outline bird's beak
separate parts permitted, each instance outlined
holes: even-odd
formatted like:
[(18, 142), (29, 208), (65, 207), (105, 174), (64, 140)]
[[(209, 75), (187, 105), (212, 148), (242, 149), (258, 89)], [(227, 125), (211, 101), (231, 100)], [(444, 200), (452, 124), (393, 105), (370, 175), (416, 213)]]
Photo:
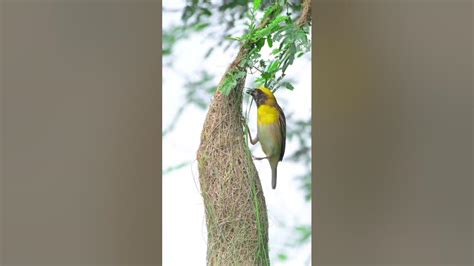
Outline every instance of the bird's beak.
[(256, 89), (252, 88), (254, 89), (248, 89), (246, 92), (246, 93), (251, 95), (254, 96), (254, 93)]

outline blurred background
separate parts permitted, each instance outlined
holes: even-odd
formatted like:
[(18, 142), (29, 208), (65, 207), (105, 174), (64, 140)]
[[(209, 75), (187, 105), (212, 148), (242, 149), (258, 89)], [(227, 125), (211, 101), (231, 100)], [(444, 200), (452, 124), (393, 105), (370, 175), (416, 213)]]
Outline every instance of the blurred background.
[(315, 49), (313, 82), (314, 90), (313, 114), (315, 141), (313, 148), (315, 192), (313, 200), (315, 204), (314, 232), (316, 265), (472, 265), (473, 244), (473, 183), (472, 164), (473, 134), (472, 130), (473, 54), (472, 1), (455, 0), (451, 1), (329, 1), (321, 0), (314, 6), (313, 29)]
[(63, 266), (92, 265), (161, 265), (160, 203), (161, 167), (160, 89), (161, 84), (160, 51), (161, 41), (159, 31), (161, 8), (160, 2), (146, 1), (0, 1), (0, 227), (0, 265), (59, 265)]
[[(208, 106), (219, 82), (223, 74), (238, 52), (239, 42), (225, 38), (242, 36), (250, 20), (247, 14), (254, 1), (184, 1), (164, 0), (163, 5), (163, 176), (163, 264), (168, 266), (189, 265), (206, 265), (207, 235), (203, 204), (199, 189), (196, 153), (200, 143), (201, 132)], [(273, 265), (310, 265), (311, 259), (311, 54), (307, 53), (288, 68), (285, 79), (293, 82), (295, 90), (280, 89), (276, 92), (276, 96), (287, 117), (287, 142), (285, 157), (278, 167), (278, 185), (276, 190), (271, 190), (271, 173), (267, 160), (254, 161), (260, 176), (268, 209), (270, 258)], [(254, 102), (250, 111), (249, 124), (251, 132), (256, 135), (256, 107)], [(300, 1), (293, 1), (292, 11), (295, 18), (300, 12)], [(255, 156), (263, 156), (260, 146), (256, 145), (250, 148)], [(253, 87), (256, 74), (248, 76), (245, 87)], [(250, 95), (245, 95), (243, 110), (248, 113)], [(267, 54), (272, 51), (266, 46), (261, 54)], [(267, 7), (270, 1), (262, 1), (262, 8)], [(181, 253), (186, 249), (186, 257)]]

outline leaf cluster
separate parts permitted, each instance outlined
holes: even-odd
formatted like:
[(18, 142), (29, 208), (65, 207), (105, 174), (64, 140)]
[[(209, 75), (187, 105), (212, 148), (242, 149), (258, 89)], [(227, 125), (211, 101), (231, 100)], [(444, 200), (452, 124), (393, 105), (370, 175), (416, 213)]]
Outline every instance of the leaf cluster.
[[(245, 71), (258, 71), (259, 75), (255, 80), (256, 86), (263, 85), (273, 89), (274, 91), (281, 87), (291, 90), (295, 89), (290, 81), (284, 81), (285, 73), (289, 66), (293, 64), (295, 59), (310, 51), (310, 47), (309, 30), (308, 26), (302, 27), (298, 26), (293, 18), (288, 8), (286, 15), (280, 15), (284, 8), (289, 5), (286, 1), (277, 1), (264, 10), (262, 19), (260, 20), (264, 27), (257, 27), (255, 10), (260, 7), (261, 1), (254, 0), (254, 9), (250, 9), (248, 13), (250, 20), (248, 24), (248, 31), (240, 37), (228, 37), (228, 39), (239, 41), (243, 45), (248, 47), (250, 51), (241, 61), (239, 66)], [(268, 59), (264, 57), (261, 52), (265, 44), (272, 49), (271, 54)]]
[(246, 76), (246, 72), (238, 70), (234, 70), (228, 73), (227, 73), (225, 78), (222, 84), (219, 88), (219, 89), (225, 96), (229, 95), (230, 91), (237, 86), (238, 81)]

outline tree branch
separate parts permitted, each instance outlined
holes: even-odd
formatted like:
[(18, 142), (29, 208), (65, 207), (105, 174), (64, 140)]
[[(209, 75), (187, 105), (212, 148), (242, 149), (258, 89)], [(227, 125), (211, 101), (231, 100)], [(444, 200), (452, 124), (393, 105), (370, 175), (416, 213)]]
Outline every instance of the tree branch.
[(302, 12), (297, 22), (297, 24), (300, 28), (311, 21), (311, 0), (304, 0), (303, 5), (302, 3), (303, 9), (302, 7)]

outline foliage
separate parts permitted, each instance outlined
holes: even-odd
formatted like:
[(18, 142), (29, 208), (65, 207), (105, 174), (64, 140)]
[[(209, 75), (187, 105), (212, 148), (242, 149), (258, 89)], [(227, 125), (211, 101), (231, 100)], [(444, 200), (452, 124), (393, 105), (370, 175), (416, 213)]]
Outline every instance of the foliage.
[(308, 241), (311, 236), (311, 226), (307, 225), (302, 225), (304, 226), (299, 226), (295, 227), (295, 231), (298, 232), (298, 237), (295, 244), (300, 244), (305, 242)]
[[(299, 57), (310, 50), (310, 42), (308, 37), (309, 31), (308, 26), (301, 27), (292, 19), (292, 15), (288, 9), (286, 15), (278, 15), (284, 8), (283, 4), (289, 5), (284, 1), (277, 1), (265, 9), (260, 23), (263, 27), (257, 25), (257, 17), (255, 11), (260, 5), (262, 1), (254, 0), (254, 9), (248, 9), (249, 22), (247, 32), (240, 37), (228, 37), (227, 39), (239, 41), (242, 45), (250, 50), (247, 56), (240, 61), (239, 65), (242, 72), (255, 70), (260, 73), (259, 77), (255, 80), (256, 85), (264, 85), (275, 90), (281, 87), (292, 90), (295, 87), (288, 81), (281, 81), (285, 76), (285, 72), (289, 65), (293, 64), (295, 58)], [(266, 60), (261, 53), (266, 43), (269, 48), (273, 48), (269, 57)], [(236, 79), (232, 75), (225, 84), (232, 84), (236, 83)], [(224, 88), (223, 92), (227, 92), (228, 87)]]
[(219, 89), (225, 96), (229, 95), (230, 91), (237, 86), (238, 81), (247, 75), (246, 74), (246, 73), (242, 71), (232, 71), (227, 74), (222, 84), (219, 88)]
[[(242, 27), (244, 19), (246, 21), (250, 10), (249, 5), (253, 6), (255, 12), (265, 9), (264, 17), (268, 17), (270, 12), (274, 12), (276, 7), (271, 0), (263, 0), (259, 1), (247, 0), (223, 0), (212, 2), (209, 0), (187, 0), (185, 7), (181, 10), (168, 10), (164, 7), (164, 13), (176, 11), (181, 12), (181, 21), (182, 23), (163, 30), (163, 56), (168, 57), (173, 55), (169, 49), (179, 41), (196, 33), (205, 34), (205, 38), (215, 42), (210, 47), (206, 54), (206, 59), (214, 52), (216, 48), (223, 48), (225, 51), (231, 47), (237, 47), (240, 43), (233, 42), (230, 36), (235, 35), (240, 35), (247, 32), (249, 25), (247, 21), (247, 27)], [(284, 1), (278, 0), (280, 6), (286, 5), (287, 13), (293, 13), (297, 14), (301, 9), (301, 0)], [(270, 10), (267, 8), (273, 6)]]

